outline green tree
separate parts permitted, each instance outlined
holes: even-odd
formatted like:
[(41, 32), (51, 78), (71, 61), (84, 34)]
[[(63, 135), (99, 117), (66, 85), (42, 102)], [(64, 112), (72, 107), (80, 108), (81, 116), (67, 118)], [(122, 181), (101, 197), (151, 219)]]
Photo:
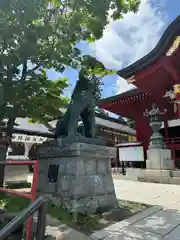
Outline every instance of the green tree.
[[(58, 104), (65, 101), (61, 98), (52, 100), (57, 82), (55, 83), (50, 83), (45, 74), (43, 69), (54, 69), (61, 72), (68, 66), (78, 69), (82, 61), (82, 53), (74, 46), (81, 40), (94, 41), (102, 36), (104, 27), (110, 18), (115, 19), (122, 17), (122, 14), (131, 11), (136, 11), (140, 0), (88, 0), (90, 1), (82, 0), (1, 0), (0, 3), (0, 91), (2, 93), (0, 99), (0, 126), (4, 118), (9, 118), (8, 129), (11, 130), (16, 117), (21, 115), (36, 119), (49, 114), (49, 110), (53, 104), (49, 101), (54, 101)], [(64, 88), (65, 81), (61, 80), (58, 86)], [(29, 111), (31, 107), (38, 108)], [(51, 98), (48, 96), (51, 91)], [(45, 87), (43, 93), (43, 83)], [(12, 135), (11, 131), (7, 134)]]
[(46, 123), (54, 118), (59, 116), (60, 112), (60, 107), (65, 107), (68, 102), (67, 98), (63, 96), (63, 89), (68, 86), (66, 78), (60, 78), (53, 81), (48, 79), (45, 71), (41, 70), (40, 74), (32, 75), (32, 79), (24, 82), (23, 89), (18, 82), (14, 82), (9, 91), (8, 103), (6, 107), (5, 112), (4, 118), (8, 118), (7, 127), (7, 136), (10, 137), (12, 136), (12, 131), (13, 127), (16, 117), (21, 117), (23, 118), (28, 117), (31, 121), (36, 122)]
[[(38, 74), (45, 68), (49, 69), (53, 68), (57, 71), (63, 71), (67, 65), (76, 68), (80, 66), (82, 58), (80, 51), (73, 46), (81, 40), (93, 41), (101, 37), (104, 27), (108, 22), (109, 18), (118, 19), (124, 13), (131, 10), (136, 11), (138, 6), (139, 0), (111, 0), (97, 0), (91, 0), (89, 1), (83, 0), (1, 0), (0, 2), (0, 82), (3, 92), (0, 107), (0, 123), (6, 117), (8, 117), (8, 111), (10, 104), (11, 95), (12, 91), (16, 91), (21, 100), (22, 94), (26, 90), (27, 86), (37, 85), (33, 82), (41, 80), (41, 74)], [(26, 99), (30, 98), (27, 94)], [(12, 108), (11, 113), (12, 116)]]
[(95, 57), (85, 55), (84, 57), (83, 55), (83, 60), (81, 60), (81, 69), (85, 69), (86, 74), (87, 74), (89, 79), (95, 83), (96, 87), (94, 95), (95, 95), (95, 99), (98, 101), (102, 96), (102, 88), (104, 84), (103, 81), (103, 77), (105, 77), (107, 75), (115, 74), (115, 71), (109, 70), (106, 69), (103, 64), (94, 58)]
[(131, 119), (127, 119), (126, 122), (127, 120), (127, 125), (131, 128), (135, 130), (136, 130), (136, 121)]

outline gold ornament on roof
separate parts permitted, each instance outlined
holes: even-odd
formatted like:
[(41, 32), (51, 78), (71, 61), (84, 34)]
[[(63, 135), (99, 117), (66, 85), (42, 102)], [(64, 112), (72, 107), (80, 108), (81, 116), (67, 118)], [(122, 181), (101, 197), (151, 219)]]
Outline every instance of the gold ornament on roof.
[(180, 94), (180, 84), (176, 84), (175, 86), (174, 84), (174, 93), (175, 95)]
[(173, 43), (169, 49), (166, 53), (166, 56), (170, 56), (176, 51), (180, 44), (180, 36), (177, 36)]

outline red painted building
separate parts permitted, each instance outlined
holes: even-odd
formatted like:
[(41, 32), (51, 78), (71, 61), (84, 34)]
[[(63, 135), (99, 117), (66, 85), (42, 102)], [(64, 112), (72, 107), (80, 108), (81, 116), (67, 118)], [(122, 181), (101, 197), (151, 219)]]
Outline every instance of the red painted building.
[(148, 141), (151, 135), (151, 130), (149, 126), (149, 118), (143, 115), (146, 110), (151, 108), (154, 101), (163, 112), (165, 108), (167, 112), (163, 117), (164, 125), (164, 135), (168, 144), (168, 147), (172, 149), (172, 154), (176, 165), (178, 165), (177, 161), (180, 149), (180, 141), (174, 137), (180, 138), (180, 126), (175, 126), (179, 128), (172, 135), (172, 130), (168, 129), (168, 121), (178, 119), (180, 119), (180, 16), (167, 28), (156, 47), (148, 54), (131, 65), (119, 71), (118, 70), (118, 75), (127, 80), (129, 84), (134, 84), (136, 88), (121, 94), (100, 100), (99, 106), (114, 113), (136, 120), (136, 125), (137, 141), (144, 142), (144, 149), (147, 150), (148, 145)]

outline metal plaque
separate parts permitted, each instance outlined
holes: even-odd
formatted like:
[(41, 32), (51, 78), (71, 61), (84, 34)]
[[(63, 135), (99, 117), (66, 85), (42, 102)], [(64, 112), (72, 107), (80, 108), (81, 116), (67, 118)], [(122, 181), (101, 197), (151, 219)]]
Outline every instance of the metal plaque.
[(48, 172), (48, 182), (51, 183), (56, 183), (58, 179), (59, 165), (51, 164), (53, 165), (49, 165)]

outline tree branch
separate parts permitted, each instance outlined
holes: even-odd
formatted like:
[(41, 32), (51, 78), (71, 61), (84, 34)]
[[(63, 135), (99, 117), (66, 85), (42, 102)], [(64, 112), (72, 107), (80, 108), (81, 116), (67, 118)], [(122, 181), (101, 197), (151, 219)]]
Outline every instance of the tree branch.
[(6, 133), (8, 138), (9, 137), (11, 139), (13, 132), (13, 128), (16, 118), (17, 117), (12, 116), (14, 117), (9, 117), (7, 124)]
[(21, 79), (20, 81), (24, 81), (26, 77), (27, 73), (27, 60), (25, 60), (23, 64), (22, 74)]
[(27, 74), (31, 74), (32, 73), (42, 66), (42, 63), (37, 64), (34, 68), (33, 68), (27, 71)]
[(6, 42), (3, 38), (4, 41), (3, 42), (2, 52), (1, 50), (0, 54), (1, 56), (4, 52), (6, 48)]

